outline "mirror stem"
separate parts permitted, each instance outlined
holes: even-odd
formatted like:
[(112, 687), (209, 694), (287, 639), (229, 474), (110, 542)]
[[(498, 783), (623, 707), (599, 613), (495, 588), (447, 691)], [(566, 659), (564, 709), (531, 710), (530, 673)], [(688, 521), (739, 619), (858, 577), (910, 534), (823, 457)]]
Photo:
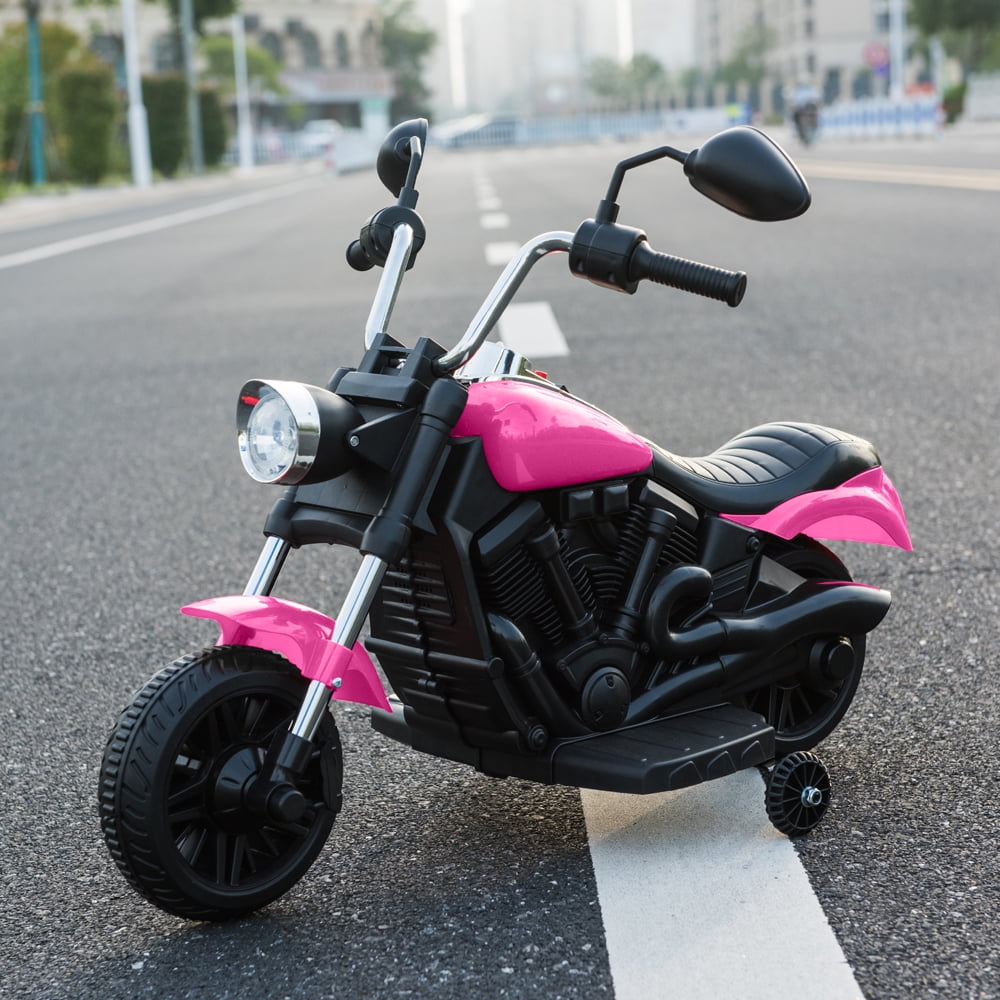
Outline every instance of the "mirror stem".
[(669, 158), (684, 164), (690, 154), (668, 146), (663, 146), (621, 161), (615, 168), (606, 196), (600, 204), (594, 220), (600, 223), (615, 223), (619, 207), (616, 203), (626, 172), (631, 169), (664, 158)]
[(422, 162), (422, 145), (419, 136), (410, 136), (410, 153), (406, 181), (399, 195), (398, 204), (407, 208), (415, 208), (419, 195), (414, 185)]

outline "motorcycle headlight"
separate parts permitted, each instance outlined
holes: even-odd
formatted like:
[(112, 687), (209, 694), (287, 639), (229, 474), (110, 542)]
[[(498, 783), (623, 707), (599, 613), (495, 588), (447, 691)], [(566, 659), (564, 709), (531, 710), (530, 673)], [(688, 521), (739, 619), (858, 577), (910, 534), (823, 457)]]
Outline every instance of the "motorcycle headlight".
[(350, 450), (345, 440), (347, 434), (364, 421), (350, 402), (325, 389), (296, 382), (254, 379), (246, 383), (240, 393), (237, 411), (238, 446), (244, 467), (253, 480), (263, 483), (295, 484), (332, 478), (350, 465)]

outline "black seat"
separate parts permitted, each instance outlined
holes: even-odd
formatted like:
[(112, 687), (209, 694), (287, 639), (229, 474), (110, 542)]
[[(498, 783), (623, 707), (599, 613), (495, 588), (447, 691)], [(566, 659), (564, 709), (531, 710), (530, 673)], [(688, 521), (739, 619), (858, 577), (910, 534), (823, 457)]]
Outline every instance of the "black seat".
[(708, 456), (697, 458), (678, 457), (650, 443), (653, 453), (653, 476), (659, 482), (711, 510), (735, 514), (762, 513), (801, 493), (834, 488), (854, 476), (881, 465), (879, 455), (869, 442), (843, 432), (814, 424), (790, 422), (773, 422), (745, 431)]

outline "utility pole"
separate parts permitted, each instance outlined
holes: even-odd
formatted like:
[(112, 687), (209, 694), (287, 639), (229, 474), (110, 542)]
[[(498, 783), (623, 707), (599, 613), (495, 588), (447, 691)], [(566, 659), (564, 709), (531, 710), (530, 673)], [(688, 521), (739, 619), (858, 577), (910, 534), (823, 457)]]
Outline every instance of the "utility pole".
[(27, 19), (27, 38), (29, 81), (29, 102), (28, 106), (32, 185), (37, 187), (46, 184), (46, 169), (44, 147), (44, 117), (39, 20), (40, 0), (23, 0)]
[(204, 173), (204, 164), (199, 97), (197, 87), (197, 78), (194, 63), (193, 39), (194, 35), (193, 10), (193, 0), (180, 0), (182, 47), (187, 94), (187, 104), (192, 172), (197, 175)]
[(137, 188), (150, 187), (152, 177), (147, 116), (142, 97), (134, 0), (121, 0), (123, 35), (125, 59), (126, 84), (128, 99), (128, 132), (133, 182)]
[(242, 171), (250, 171), (254, 166), (253, 150), (253, 134), (249, 94), (245, 32), (242, 12), (238, 12), (232, 15), (231, 23), (233, 40), (234, 67), (236, 90), (237, 129), (239, 166)]
[(902, 98), (904, 91), (906, 14), (905, 0), (889, 0), (890, 66), (890, 97), (897, 99)]

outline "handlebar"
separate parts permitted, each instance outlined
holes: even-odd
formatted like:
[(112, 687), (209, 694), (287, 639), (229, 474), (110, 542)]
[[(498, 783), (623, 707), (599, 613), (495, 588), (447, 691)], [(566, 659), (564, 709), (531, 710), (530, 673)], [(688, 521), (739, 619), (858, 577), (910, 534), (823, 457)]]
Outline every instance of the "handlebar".
[(734, 307), (740, 303), (746, 290), (746, 273), (730, 271), (654, 251), (649, 245), (645, 231), (607, 220), (589, 219), (581, 224), (574, 235), (570, 259), (570, 269), (573, 274), (605, 287), (631, 294), (636, 291), (640, 281), (645, 279), (722, 301)]
[[(502, 273), (458, 344), (434, 361), (436, 374), (450, 374), (469, 361), (485, 341), (533, 265), (542, 257), (553, 252), (569, 252), (571, 272), (601, 285), (630, 293), (645, 279), (722, 301), (731, 306), (740, 304), (746, 289), (746, 273), (730, 271), (658, 252), (649, 247), (644, 232), (615, 224), (588, 220), (575, 232), (548, 232), (535, 237), (521, 248)], [(390, 238), (382, 276), (366, 329), (366, 346), (370, 346), (375, 336), (386, 330), (405, 270), (410, 266), (415, 234), (412, 227), (399, 218)], [(358, 259), (362, 255), (352, 246), (348, 253)]]
[(644, 279), (725, 302), (732, 307), (739, 306), (748, 285), (746, 272), (731, 271), (655, 251), (645, 242), (640, 242), (633, 249), (630, 260), (629, 277), (634, 281)]

